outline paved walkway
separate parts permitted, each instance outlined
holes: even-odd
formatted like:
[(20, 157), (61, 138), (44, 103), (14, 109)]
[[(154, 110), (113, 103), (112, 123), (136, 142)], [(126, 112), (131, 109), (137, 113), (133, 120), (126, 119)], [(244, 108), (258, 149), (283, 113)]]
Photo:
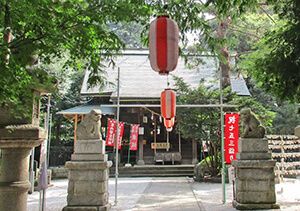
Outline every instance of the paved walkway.
[[(231, 206), (232, 196), (232, 185), (227, 184), (226, 189), (226, 196), (227, 202), (224, 206), (221, 201), (222, 196), (221, 188), (221, 184), (202, 183), (194, 182), (191, 178), (179, 177), (177, 178), (120, 178), (118, 184), (118, 203), (114, 206), (114, 186), (115, 182), (113, 178), (109, 179), (109, 185), (110, 201), (112, 205), (112, 211), (185, 211), (225, 211), (236, 210)], [(276, 185), (277, 202), (281, 205), (281, 210), (288, 211), (300, 211), (300, 179), (285, 179), (284, 183)], [(54, 180), (51, 187), (47, 189), (47, 211), (61, 211), (66, 204), (67, 190), (67, 180)], [(39, 192), (34, 192), (28, 199), (28, 211), (38, 211), (38, 206)]]

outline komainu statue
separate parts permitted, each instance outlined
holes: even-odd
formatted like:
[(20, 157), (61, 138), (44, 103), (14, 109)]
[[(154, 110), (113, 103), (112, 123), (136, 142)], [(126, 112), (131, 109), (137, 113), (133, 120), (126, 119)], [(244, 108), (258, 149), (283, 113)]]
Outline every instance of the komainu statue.
[(93, 109), (90, 113), (86, 115), (82, 121), (78, 124), (77, 133), (76, 133), (78, 141), (79, 140), (84, 140), (97, 139), (101, 140), (101, 135), (100, 131), (101, 125), (101, 111)]
[(244, 138), (263, 138), (265, 134), (265, 129), (252, 111), (248, 108), (245, 108), (240, 111), (240, 119), (242, 128), (241, 137)]

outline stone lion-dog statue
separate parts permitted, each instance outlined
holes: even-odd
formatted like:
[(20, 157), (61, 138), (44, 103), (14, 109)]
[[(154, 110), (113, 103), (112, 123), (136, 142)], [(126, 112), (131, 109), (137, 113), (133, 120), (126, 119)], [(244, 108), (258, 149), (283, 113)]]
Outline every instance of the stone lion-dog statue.
[(97, 139), (101, 139), (101, 134), (100, 130), (101, 126), (101, 111), (99, 110), (93, 109), (90, 113), (86, 114), (86, 115), (83, 119), (78, 125), (77, 131), (76, 135), (78, 140), (84, 140)]
[(244, 138), (263, 138), (265, 134), (265, 128), (263, 127), (258, 119), (254, 113), (249, 108), (245, 108), (240, 111), (240, 119), (242, 128), (241, 137)]

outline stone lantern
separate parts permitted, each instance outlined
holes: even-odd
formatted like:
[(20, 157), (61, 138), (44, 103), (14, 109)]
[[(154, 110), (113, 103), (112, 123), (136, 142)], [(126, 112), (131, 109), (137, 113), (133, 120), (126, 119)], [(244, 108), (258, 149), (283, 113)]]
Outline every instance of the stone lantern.
[(33, 112), (32, 119), (25, 118), (19, 119), (14, 118), (9, 112), (7, 108), (0, 107), (0, 148), (2, 152), (2, 164), (0, 170), (0, 210), (7, 210), (22, 211), (27, 210), (27, 193), (30, 188), (30, 184), (28, 180), (29, 174), (28, 175), (29, 155), (31, 150), (42, 143), (46, 137), (46, 132), (38, 126), (39, 118), (39, 101), (40, 93), (35, 91), (34, 95)]

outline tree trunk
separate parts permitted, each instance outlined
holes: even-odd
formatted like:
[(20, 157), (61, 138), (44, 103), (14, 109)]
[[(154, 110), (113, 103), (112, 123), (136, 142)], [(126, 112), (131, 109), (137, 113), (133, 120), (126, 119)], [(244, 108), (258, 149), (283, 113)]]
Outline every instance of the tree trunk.
[[(230, 85), (230, 55), (227, 46), (222, 46), (220, 50), (220, 55), (221, 53), (222, 58), (220, 61), (220, 67), (222, 74), (222, 87), (226, 87)], [(229, 17), (219, 23), (217, 30), (217, 37), (221, 40), (227, 39), (226, 38), (227, 30), (229, 25), (231, 22), (231, 18)]]

